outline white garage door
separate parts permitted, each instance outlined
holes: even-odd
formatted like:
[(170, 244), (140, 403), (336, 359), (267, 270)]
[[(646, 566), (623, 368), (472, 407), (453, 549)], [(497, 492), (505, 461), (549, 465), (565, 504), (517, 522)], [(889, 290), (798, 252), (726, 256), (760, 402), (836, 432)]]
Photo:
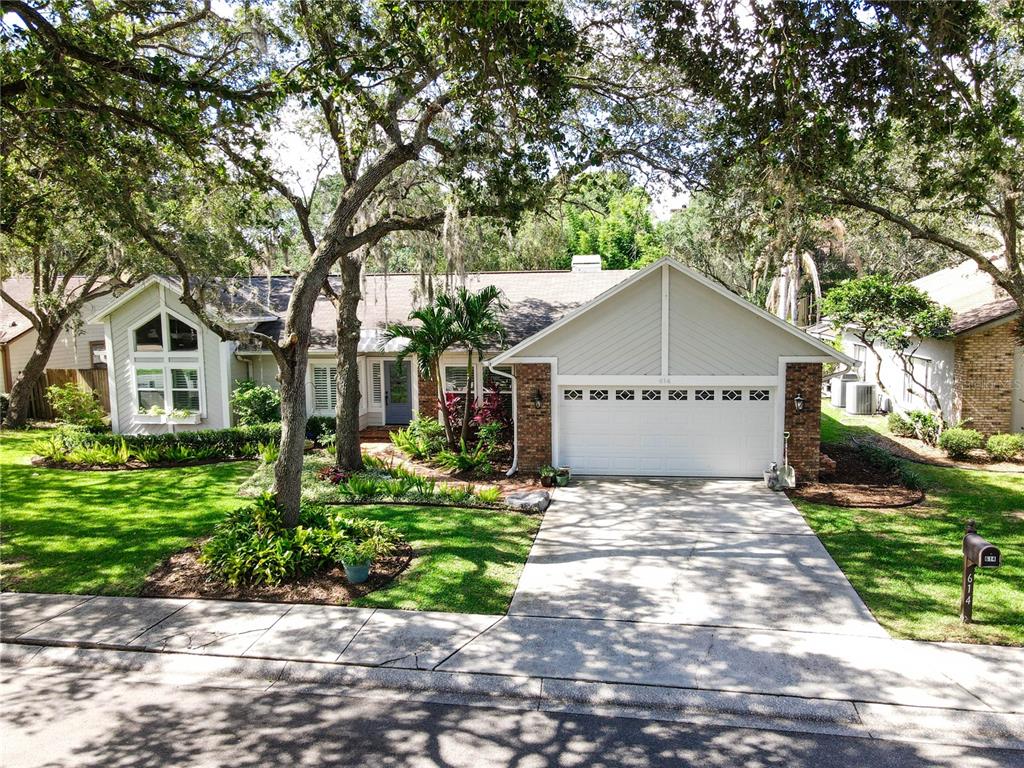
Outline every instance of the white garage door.
[(773, 459), (774, 389), (742, 387), (688, 388), (592, 387), (563, 387), (559, 393), (559, 463), (581, 474), (752, 477), (759, 477)]

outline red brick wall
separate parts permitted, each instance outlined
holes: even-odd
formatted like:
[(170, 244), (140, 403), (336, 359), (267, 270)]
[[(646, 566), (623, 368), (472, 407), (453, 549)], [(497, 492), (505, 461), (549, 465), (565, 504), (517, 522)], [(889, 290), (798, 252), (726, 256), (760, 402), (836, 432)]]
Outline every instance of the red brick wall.
[[(820, 465), (820, 432), (822, 363), (790, 363), (786, 368), (785, 414), (784, 429), (789, 432), (788, 451), (789, 464), (795, 468), (797, 483), (818, 481)], [(799, 392), (804, 399), (802, 411), (797, 412), (794, 399)]]
[(439, 405), (437, 399), (437, 391), (435, 381), (431, 378), (424, 378), (422, 374), (418, 374), (417, 408), (420, 415), (425, 417), (438, 418), (439, 412)]
[(956, 418), (987, 435), (1010, 432), (1012, 424), (1012, 395), (1014, 380), (1014, 322), (1008, 322), (987, 330), (959, 337), (955, 339), (954, 374), (954, 401)]
[[(551, 370), (549, 364), (520, 364), (515, 366), (517, 393), (516, 409), (518, 422), (518, 468), (525, 472), (534, 472), (542, 466), (550, 464), (552, 459), (551, 452), (552, 431), (551, 420)], [(539, 390), (543, 402), (538, 406), (533, 403), (535, 393)]]

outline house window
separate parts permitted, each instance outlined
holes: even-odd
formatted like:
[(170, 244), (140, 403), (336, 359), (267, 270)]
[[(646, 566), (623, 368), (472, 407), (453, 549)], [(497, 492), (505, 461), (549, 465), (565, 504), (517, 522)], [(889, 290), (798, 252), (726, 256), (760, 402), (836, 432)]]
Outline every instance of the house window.
[(137, 368), (135, 372), (138, 410), (142, 414), (155, 407), (166, 411), (165, 383), (164, 368)]
[(619, 401), (631, 401), (635, 399), (635, 391), (631, 389), (618, 389), (615, 393), (615, 399)]
[(163, 330), (162, 315), (158, 314), (135, 330), (135, 350), (141, 352), (163, 352)]
[(644, 401), (660, 401), (662, 398), (660, 389), (644, 389), (641, 393), (641, 399)]
[(483, 390), (482, 397), (485, 404), (492, 402), (497, 397), (503, 415), (507, 420), (511, 420), (513, 411), (512, 398), (513, 383), (511, 379), (498, 374), (503, 373), (511, 375), (512, 371), (511, 366), (495, 366), (496, 373), (486, 366), (483, 369)]
[(688, 398), (688, 391), (684, 389), (670, 389), (668, 392), (668, 399), (671, 401), (686, 401)]
[(173, 410), (186, 410), (193, 413), (200, 411), (199, 382), (198, 370), (194, 368), (171, 368), (170, 372), (172, 403)]
[(608, 390), (604, 389), (593, 389), (589, 391), (589, 399), (592, 400), (603, 401), (607, 401), (609, 396)]
[[(911, 405), (915, 398), (924, 398), (926, 388), (931, 389), (931, 360), (919, 357), (910, 357), (907, 367), (904, 372), (904, 401)], [(915, 383), (915, 377), (920, 384)]]
[(854, 344), (854, 359), (858, 361), (859, 365), (858, 369), (863, 381), (871, 382), (873, 374), (868, 371), (867, 360), (867, 346), (860, 344)]
[(725, 401), (733, 402), (742, 400), (742, 390), (723, 390), (722, 395), (722, 400)]
[(706, 389), (699, 389), (695, 391), (695, 400), (700, 402), (709, 401), (715, 401), (715, 395), (714, 390)]
[(466, 366), (452, 365), (446, 365), (444, 368), (444, 387), (446, 392), (464, 393), (466, 389), (468, 378)]
[(168, 323), (170, 342), (170, 351), (175, 352), (194, 351), (198, 351), (198, 330), (194, 327), (184, 322), (173, 316), (168, 315)]
[(752, 401), (759, 401), (761, 402), (770, 400), (770, 394), (769, 390), (763, 389), (757, 390), (750, 390), (748, 399)]
[(563, 399), (569, 401), (575, 401), (583, 399), (583, 391), (579, 389), (566, 389), (563, 393)]
[(336, 407), (337, 390), (336, 386), (337, 368), (333, 366), (318, 366), (313, 366), (313, 405), (315, 411), (334, 411)]

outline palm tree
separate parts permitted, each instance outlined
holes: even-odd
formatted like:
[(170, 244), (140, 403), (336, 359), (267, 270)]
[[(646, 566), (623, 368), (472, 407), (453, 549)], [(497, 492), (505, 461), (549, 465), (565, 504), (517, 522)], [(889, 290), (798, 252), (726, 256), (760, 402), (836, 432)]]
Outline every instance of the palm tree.
[(436, 394), (440, 408), (448, 445), (454, 446), (455, 440), (448, 411), (444, 402), (443, 378), (440, 364), (441, 356), (457, 341), (454, 333), (455, 325), (449, 312), (436, 302), (410, 313), (408, 323), (394, 323), (387, 325), (383, 331), (382, 350), (388, 341), (402, 339), (407, 342), (397, 357), (400, 364), (409, 354), (416, 354), (417, 366), (422, 378), (433, 379), (436, 385)]
[(453, 335), (456, 343), (467, 348), (466, 376), (460, 444), (464, 445), (468, 439), (470, 415), (473, 392), (473, 363), (474, 355), (482, 361), (487, 350), (504, 344), (506, 336), (505, 330), (499, 318), (500, 313), (507, 308), (499, 288), (489, 285), (474, 293), (463, 287), (454, 293), (441, 294), (434, 303), (451, 317)]

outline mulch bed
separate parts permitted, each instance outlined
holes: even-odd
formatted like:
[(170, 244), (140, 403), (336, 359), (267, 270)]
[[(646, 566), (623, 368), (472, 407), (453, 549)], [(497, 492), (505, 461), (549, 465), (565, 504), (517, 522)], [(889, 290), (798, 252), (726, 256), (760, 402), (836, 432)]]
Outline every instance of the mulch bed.
[(863, 438), (898, 457), (918, 463), (942, 467), (1002, 473), (1024, 473), (1024, 461), (995, 461), (982, 449), (972, 451), (970, 456), (964, 459), (955, 460), (948, 457), (940, 448), (928, 445), (917, 439), (888, 435), (870, 434)]
[(855, 447), (843, 445), (828, 445), (827, 455), (836, 462), (836, 471), (830, 475), (822, 475), (820, 482), (804, 484), (787, 491), (788, 496), (811, 502), (843, 507), (886, 508), (911, 506), (923, 500), (925, 492), (905, 487), (898, 474), (889, 473), (866, 460)]
[(403, 543), (395, 555), (375, 561), (368, 580), (362, 584), (352, 585), (347, 582), (342, 568), (338, 567), (324, 573), (312, 575), (292, 582), (275, 586), (250, 586), (234, 587), (212, 577), (207, 568), (198, 561), (201, 543), (174, 554), (148, 575), (140, 594), (145, 597), (176, 597), (341, 605), (347, 604), (364, 595), (384, 587), (392, 581), (408, 567), (415, 555), (409, 543)]

